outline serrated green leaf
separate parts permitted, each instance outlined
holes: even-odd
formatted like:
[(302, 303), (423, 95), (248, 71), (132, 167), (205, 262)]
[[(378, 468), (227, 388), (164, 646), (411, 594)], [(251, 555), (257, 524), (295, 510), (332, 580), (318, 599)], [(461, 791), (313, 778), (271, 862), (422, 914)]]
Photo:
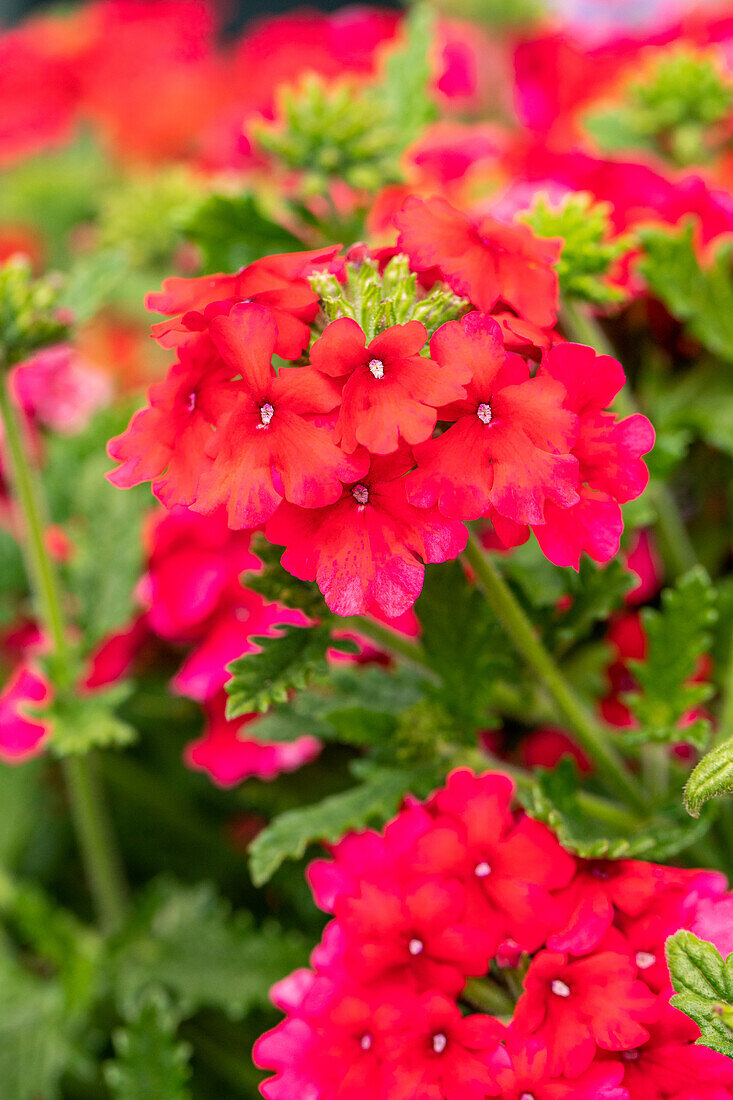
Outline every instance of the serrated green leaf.
[(117, 1030), (114, 1035), (115, 1059), (104, 1064), (104, 1078), (113, 1096), (118, 1100), (189, 1100), (191, 1094), (186, 1086), (190, 1074), (189, 1059), (191, 1051), (189, 1044), (178, 1041), (176, 1035), (179, 1017), (162, 990), (150, 990), (133, 1012), (129, 1014), (126, 1026)]
[(686, 784), (684, 797), (686, 809), (691, 816), (698, 817), (702, 806), (708, 800), (733, 791), (733, 738), (729, 738), (707, 753), (698, 763), (692, 772)]
[[(579, 788), (576, 767), (572, 760), (564, 759), (552, 770), (536, 769), (534, 782), (530, 787), (519, 787), (519, 796), (528, 814), (549, 826), (565, 848), (584, 858), (665, 860), (688, 847), (705, 835), (712, 822), (710, 816), (700, 820), (698, 828), (691, 829), (689, 821), (674, 807), (645, 819), (630, 818), (624, 823), (625, 813), (606, 812), (584, 798)], [(616, 824), (609, 824), (617, 817)]]
[(403, 798), (410, 791), (419, 797), (427, 793), (437, 780), (436, 769), (428, 767), (410, 769), (374, 769), (366, 781), (354, 788), (327, 798), (318, 804), (288, 811), (273, 820), (267, 828), (254, 839), (249, 850), (249, 866), (255, 885), (260, 886), (267, 882), (285, 860), (301, 858), (310, 844), (315, 842), (336, 843), (348, 830), (364, 828), (368, 825), (381, 825), (394, 814)]
[(187, 1016), (204, 1006), (220, 1009), (235, 1019), (253, 1008), (266, 1006), (270, 986), (286, 972), (304, 963), (307, 949), (301, 936), (295, 932), (285, 932), (273, 922), (257, 928), (248, 912), (231, 914), (229, 907), (207, 883), (185, 888), (167, 881), (154, 884), (132, 927), (120, 943), (114, 962), (114, 978), (118, 999), (123, 1009), (128, 1008), (150, 986), (162, 986), (174, 999), (182, 1014)]
[(700, 939), (691, 932), (683, 929), (677, 932), (666, 941), (666, 956), (675, 993), (670, 1003), (695, 1021), (701, 1029), (701, 1035), (697, 1042), (729, 1057), (733, 1057), (733, 954), (724, 960), (714, 945)]
[(58, 694), (42, 712), (43, 719), (51, 725), (51, 735), (49, 746), (56, 756), (62, 757), (79, 754), (85, 754), (96, 748), (122, 747), (131, 744), (137, 737), (136, 730), (113, 712), (130, 694), (131, 687), (123, 682), (115, 684), (109, 689), (91, 694)]
[[(727, 372), (716, 363), (704, 363), (681, 375), (675, 375), (672, 385), (668, 378), (647, 401), (648, 411), (657, 432), (657, 440), (652, 457), (655, 476), (664, 475), (685, 456), (693, 438), (701, 439), (711, 447), (733, 457), (733, 402), (731, 398), (731, 382)], [(660, 471), (657, 463), (661, 444), (666, 467)]]
[[(642, 691), (626, 695), (626, 700), (650, 741), (682, 741), (688, 736), (687, 730), (680, 729), (678, 724), (685, 713), (708, 698), (712, 691), (711, 685), (688, 682), (695, 673), (698, 660), (712, 642), (710, 630), (715, 621), (715, 591), (704, 568), (697, 566), (681, 577), (674, 588), (662, 592), (662, 610), (645, 609), (641, 614), (647, 645), (647, 659), (629, 663)], [(701, 735), (699, 726), (697, 731), (692, 727), (689, 736), (699, 744)]]
[(579, 572), (566, 570), (567, 587), (564, 595), (570, 599), (570, 605), (562, 614), (552, 632), (556, 646), (564, 647), (585, 637), (596, 623), (606, 621), (612, 613), (623, 606), (623, 597), (634, 585), (634, 577), (618, 558), (610, 560), (604, 567), (600, 567), (587, 557), (581, 557)]
[(227, 717), (232, 718), (254, 711), (265, 711), (274, 704), (286, 702), (290, 691), (304, 688), (313, 674), (326, 668), (326, 652), (331, 645), (346, 652), (356, 652), (356, 647), (350, 642), (332, 640), (329, 627), (323, 626), (301, 627), (290, 625), (282, 625), (279, 634), (273, 637), (255, 637), (251, 640), (261, 648), (260, 652), (242, 657), (226, 666), (232, 677), (225, 686), (229, 697), (227, 704)]
[(401, 149), (405, 148), (417, 138), (424, 127), (436, 117), (437, 112), (428, 91), (432, 75), (430, 55), (433, 41), (435, 21), (427, 5), (419, 4), (414, 6), (403, 23), (404, 41), (400, 48), (390, 52), (385, 62), (383, 78), (375, 90), (375, 101), (381, 105), (392, 124), (399, 127)]
[(286, 228), (280, 225), (265, 214), (254, 194), (231, 195), (213, 194), (206, 197), (194, 211), (186, 223), (185, 232), (202, 250), (205, 272), (232, 272), (266, 255), (301, 250), (304, 246), (302, 241)]
[(729, 362), (733, 362), (733, 241), (723, 240), (708, 251), (706, 260), (702, 265), (698, 260), (695, 245), (695, 221), (688, 218), (677, 231), (668, 228), (646, 227), (638, 231), (645, 249), (640, 269), (650, 288), (676, 319), (686, 324), (689, 330), (705, 348)]

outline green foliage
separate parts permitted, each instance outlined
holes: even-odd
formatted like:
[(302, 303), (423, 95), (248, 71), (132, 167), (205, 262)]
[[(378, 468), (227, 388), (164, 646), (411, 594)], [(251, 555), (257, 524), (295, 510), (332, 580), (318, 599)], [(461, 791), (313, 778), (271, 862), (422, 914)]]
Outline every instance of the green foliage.
[(628, 237), (611, 239), (612, 229), (610, 218), (611, 204), (595, 202), (589, 193), (580, 192), (569, 195), (558, 205), (552, 205), (545, 196), (540, 195), (531, 210), (522, 217), (538, 236), (545, 238), (562, 238), (563, 245), (557, 268), (561, 291), (564, 297), (602, 305), (622, 300), (624, 296), (620, 289), (608, 283), (607, 278), (612, 264), (628, 251), (631, 243)]
[(474, 740), (476, 728), (487, 724), (487, 712), (496, 700), (496, 687), (503, 680), (516, 679), (521, 675), (515, 655), (505, 644), (501, 627), (478, 589), (468, 584), (463, 569), (457, 561), (427, 569), (424, 587), (416, 608), (422, 627), (422, 646), (429, 666), (440, 678), (440, 685), (431, 689), (430, 694), (439, 700), (463, 736)]
[(19, 546), (17, 541), (10, 532), (3, 527), (0, 531), (0, 625), (5, 625), (9, 623), (17, 616), (19, 599), (27, 594), (27, 584), (25, 571)]
[[(436, 9), (444, 13), (447, 17), (473, 20), (493, 30), (500, 32), (528, 28), (546, 16), (546, 6), (539, 0), (514, 0), (510, 5), (504, 0), (430, 0)], [(424, 0), (415, 0), (418, 4)]]
[(154, 883), (142, 902), (132, 926), (119, 945), (113, 964), (113, 972), (118, 1001), (122, 1010), (127, 1013), (150, 988), (161, 987), (172, 997), (182, 1016), (188, 1016), (203, 1006), (218, 1009), (237, 1019), (253, 1008), (267, 1006), (269, 986), (286, 972), (304, 963), (307, 949), (302, 938), (297, 932), (284, 932), (273, 921), (256, 929), (250, 915), (243, 912), (232, 915), (228, 905), (217, 896), (212, 886), (205, 883), (190, 887), (178, 886), (169, 881)]
[(703, 804), (710, 799), (733, 791), (733, 738), (729, 738), (714, 748), (701, 759), (690, 775), (685, 788), (685, 807), (692, 817), (698, 817)]
[(675, 993), (670, 1003), (695, 1021), (702, 1031), (697, 1042), (729, 1057), (733, 1057), (733, 954), (724, 960), (716, 948), (683, 928), (667, 939), (666, 956)]
[(733, 458), (733, 403), (730, 398), (730, 381), (718, 363), (701, 363), (681, 374), (665, 378), (645, 403), (657, 433), (656, 454), (661, 444), (669, 449), (670, 441), (675, 448), (672, 467), (685, 456), (692, 439), (701, 439), (709, 446)]
[(641, 615), (647, 642), (646, 660), (631, 662), (632, 670), (642, 691), (630, 694), (626, 700), (643, 728), (636, 740), (670, 742), (685, 740), (698, 745), (704, 744), (710, 724), (701, 719), (681, 730), (677, 724), (685, 713), (709, 697), (713, 689), (706, 683), (690, 683), (700, 655), (708, 649), (711, 642), (710, 628), (715, 621), (715, 592), (709, 579), (702, 567), (695, 567), (679, 579), (674, 589), (663, 591), (661, 610), (645, 609)]
[(255, 637), (251, 640), (260, 647), (260, 652), (243, 656), (227, 666), (232, 678), (227, 683), (227, 716), (231, 718), (254, 711), (265, 711), (275, 703), (285, 702), (290, 691), (303, 688), (314, 673), (325, 669), (326, 651), (332, 646), (345, 652), (357, 652), (356, 645), (346, 640), (332, 640), (328, 626), (301, 627), (284, 624), (276, 637)]
[(67, 327), (60, 309), (60, 280), (51, 276), (34, 279), (29, 262), (23, 256), (17, 256), (0, 265), (0, 369), (15, 365), (43, 346), (62, 339), (66, 335)]
[(310, 279), (312, 287), (322, 300), (322, 308), (329, 322), (345, 316), (356, 320), (370, 340), (378, 333), (389, 326), (415, 320), (424, 324), (430, 335), (445, 322), (460, 316), (469, 305), (438, 282), (427, 295), (418, 287), (416, 273), (410, 272), (408, 258), (400, 253), (391, 259), (381, 274), (375, 261), (369, 259), (346, 265), (346, 280), (342, 281), (327, 273), (315, 273)]
[(50, 747), (57, 757), (88, 753), (94, 748), (119, 748), (130, 744), (137, 738), (134, 728), (115, 714), (115, 709), (121, 705), (131, 693), (130, 685), (116, 682), (110, 689), (82, 695), (75, 688), (67, 692), (59, 692), (47, 707), (37, 713), (51, 726)]
[(426, 8), (417, 7), (408, 18), (406, 39), (385, 64), (382, 80), (363, 88), (351, 79), (330, 83), (314, 73), (307, 73), (296, 86), (282, 89), (277, 116), (273, 124), (261, 124), (255, 133), (261, 146), (287, 168), (303, 173), (302, 188), (305, 194), (328, 193), (329, 181), (337, 179), (358, 190), (370, 191), (402, 178), (400, 159), (402, 152), (418, 135), (422, 127), (434, 118), (435, 109), (426, 92), (431, 73), (428, 55), (431, 43), (432, 23)]
[(667, 860), (703, 837), (711, 825), (711, 817), (703, 818), (693, 830), (675, 805), (645, 820), (630, 815), (623, 809), (601, 800), (587, 798), (580, 789), (575, 763), (565, 758), (553, 770), (537, 769), (532, 785), (519, 787), (519, 796), (529, 814), (549, 826), (565, 848), (584, 858)]
[(179, 1042), (176, 1037), (178, 1017), (162, 991), (151, 990), (134, 1011), (129, 1014), (125, 1027), (117, 1030), (114, 1036), (116, 1059), (105, 1064), (104, 1071), (105, 1080), (116, 1100), (142, 1100), (147, 1097), (157, 1100), (189, 1100), (190, 1093), (186, 1086), (190, 1073), (188, 1062), (191, 1051), (188, 1044)]
[(634, 577), (619, 558), (614, 558), (601, 568), (588, 557), (582, 556), (578, 572), (570, 569), (564, 571), (566, 586), (564, 596), (569, 600), (569, 606), (557, 615), (551, 631), (551, 648), (561, 650), (585, 637), (597, 623), (607, 622), (610, 615), (622, 605), (624, 596), (634, 586)]
[(77, 258), (71, 266), (61, 293), (60, 304), (72, 313), (76, 325), (87, 321), (118, 296), (130, 273), (129, 257), (123, 248), (118, 246), (100, 249)]
[(380, 826), (394, 814), (405, 795), (409, 792), (423, 798), (437, 781), (436, 767), (423, 766), (412, 769), (374, 768), (361, 785), (329, 797), (315, 805), (290, 810), (275, 818), (267, 828), (257, 836), (250, 846), (250, 871), (255, 885), (263, 886), (286, 859), (300, 859), (310, 844), (316, 842), (335, 843), (349, 830), (362, 829), (369, 825)]
[(24, 970), (6, 954), (0, 954), (0, 1076), (4, 1100), (55, 1100), (59, 1095), (59, 1084), (62, 1074), (74, 1063), (76, 1056), (61, 988), (58, 983), (37, 977)]
[(733, 105), (733, 86), (715, 56), (685, 48), (665, 49), (641, 78), (632, 80), (627, 87), (623, 102), (609, 110), (599, 111), (586, 118), (586, 128), (603, 148), (610, 151), (638, 147), (651, 149), (677, 164), (698, 164), (708, 158), (713, 146), (711, 128), (725, 120)]
[(177, 166), (124, 179), (103, 194), (99, 211), (99, 240), (102, 248), (122, 249), (134, 266), (154, 266), (170, 263), (175, 249), (182, 239), (182, 229), (199, 200), (202, 188), (187, 169)]
[(724, 239), (709, 251), (705, 263), (700, 263), (695, 245), (695, 221), (689, 218), (678, 230), (648, 226), (638, 231), (645, 249), (640, 268), (651, 290), (665, 305), (674, 318), (686, 324), (691, 334), (707, 349), (727, 362), (733, 362), (733, 241)]
[(280, 563), (283, 548), (269, 543), (262, 536), (253, 541), (252, 549), (263, 564), (260, 571), (245, 574), (245, 585), (270, 602), (280, 602), (289, 608), (302, 610), (309, 618), (322, 618), (327, 614), (321, 594), (314, 584), (298, 579), (286, 571)]
[(83, 633), (84, 648), (87, 652), (109, 633), (125, 623), (134, 607), (134, 588), (142, 571), (143, 549), (141, 535), (142, 522), (150, 504), (149, 494), (145, 486), (122, 492), (107, 482), (104, 475), (111, 465), (105, 454), (106, 440), (117, 431), (117, 425), (126, 414), (124, 408), (98, 414), (83, 433), (71, 439), (56, 437), (50, 438), (45, 481), (54, 521), (63, 524), (72, 541), (73, 552), (63, 571), (65, 582), (76, 600), (76, 620)]
[(303, 249), (303, 242), (287, 229), (280, 225), (265, 213), (257, 196), (249, 193), (236, 195), (210, 194), (198, 204), (185, 223), (185, 232), (201, 249), (206, 273), (232, 272), (264, 256)]

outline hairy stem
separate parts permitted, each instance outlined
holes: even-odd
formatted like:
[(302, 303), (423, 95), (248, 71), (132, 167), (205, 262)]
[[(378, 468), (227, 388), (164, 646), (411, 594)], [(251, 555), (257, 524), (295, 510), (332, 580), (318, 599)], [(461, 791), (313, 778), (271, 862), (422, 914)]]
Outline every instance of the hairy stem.
[[(656, 525), (660, 548), (669, 576), (673, 579), (693, 567), (697, 561), (697, 556), (676, 502), (667, 485), (660, 482), (651, 482), (648, 489), (657, 515)], [(572, 339), (592, 347), (601, 354), (616, 357), (616, 353), (602, 328), (588, 310), (580, 308), (566, 299), (561, 307), (561, 324), (567, 335)], [(615, 406), (620, 416), (628, 416), (639, 411), (635, 401), (628, 389), (624, 387), (617, 396)]]
[[(47, 511), (44, 491), (37, 472), (28, 459), (22, 429), (9, 389), (4, 357), (0, 353), (0, 414), (11, 465), (13, 485), (22, 520), (21, 545), (39, 622), (48, 635), (52, 647), (51, 665), (52, 677), (57, 690), (70, 690), (73, 674), (60, 589), (54, 564), (47, 550), (44, 537)], [(119, 927), (125, 913), (125, 892), (108, 822), (89, 759), (81, 757), (70, 757), (61, 762), (71, 811), (90, 889), (101, 927), (107, 932)]]
[(633, 805), (644, 808), (644, 797), (637, 783), (611, 742), (609, 733), (595, 718), (567, 681), (542, 643), (530, 622), (491, 558), (485, 554), (474, 536), (470, 534), (465, 556), (476, 577), (478, 584), (515, 647), (538, 677), (553, 700), (559, 713), (573, 731), (578, 741), (614, 793)]

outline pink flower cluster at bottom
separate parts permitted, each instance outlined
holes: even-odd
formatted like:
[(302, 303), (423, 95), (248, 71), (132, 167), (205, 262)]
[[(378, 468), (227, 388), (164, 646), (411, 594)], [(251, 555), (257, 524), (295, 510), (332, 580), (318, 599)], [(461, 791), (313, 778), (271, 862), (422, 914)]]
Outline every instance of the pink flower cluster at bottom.
[[(309, 869), (310, 883), (318, 906), (334, 915), (312, 957), (313, 970), (299, 970), (273, 988), (273, 1000), (288, 1017), (256, 1043), (256, 1064), (276, 1071), (260, 1088), (268, 1100), (479, 1100), (495, 1096), (518, 1100), (720, 1100), (733, 1096), (733, 1062), (695, 1043), (697, 1026), (669, 1005), (671, 989), (664, 954), (665, 937), (681, 927), (719, 932), (732, 905), (722, 875), (633, 861), (580, 860), (565, 851), (546, 827), (513, 808), (513, 782), (502, 774), (476, 775), (462, 768), (424, 804), (410, 801), (381, 834), (371, 831), (348, 835), (333, 849), (333, 860), (317, 860)], [(477, 1010), (491, 985), (521, 990), (512, 1013), (501, 1019)]]

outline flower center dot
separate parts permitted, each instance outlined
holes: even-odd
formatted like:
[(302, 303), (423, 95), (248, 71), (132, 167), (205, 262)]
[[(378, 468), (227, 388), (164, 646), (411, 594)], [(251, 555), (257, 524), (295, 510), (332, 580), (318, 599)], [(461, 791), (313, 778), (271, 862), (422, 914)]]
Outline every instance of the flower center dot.
[(483, 424), (488, 425), (492, 419), (492, 412), (490, 404), (486, 403), (482, 403), (478, 406), (477, 415), (479, 419)]
[(634, 1049), (621, 1052), (621, 1056), (623, 1060), (630, 1061), (634, 1061), (638, 1060), (640, 1053), (638, 1049)]
[(364, 484), (357, 484), (352, 489), (352, 495), (359, 505), (367, 505), (369, 498), (369, 490)]
[(365, 1033), (360, 1040), (360, 1044), (361, 1050), (365, 1052), (370, 1050), (372, 1046), (373, 1040), (371, 1034)]
[(420, 939), (414, 938), (409, 941), (408, 948), (409, 951), (412, 956), (417, 956), (422, 953), (424, 946), (423, 942)]
[(557, 979), (552, 981), (551, 986), (551, 991), (556, 995), (560, 997), (566, 998), (570, 996), (570, 988), (564, 981)]
[(437, 1054), (441, 1054), (445, 1049), (447, 1045), (447, 1036), (443, 1033), (438, 1033), (433, 1036), (432, 1044), (434, 1052)]
[(481, 878), (487, 877), (491, 872), (491, 867), (489, 863), (484, 860), (476, 865), (474, 872), (476, 877)]
[(196, 406), (197, 396), (195, 391), (192, 391), (188, 396), (186, 404), (187, 411), (192, 412)]
[(641, 951), (636, 953), (635, 960), (638, 967), (642, 970), (650, 969), (656, 962), (656, 957), (654, 954), (647, 952)]
[(535, 1100), (534, 1094), (527, 1092), (523, 1092), (519, 1098), (519, 1100)]
[(375, 379), (379, 380), (384, 377), (384, 365), (382, 361), (376, 358), (369, 361), (369, 369)]
[(274, 408), (270, 403), (266, 403), (261, 406), (260, 411), (261, 423), (263, 427), (268, 427), (274, 415)]

